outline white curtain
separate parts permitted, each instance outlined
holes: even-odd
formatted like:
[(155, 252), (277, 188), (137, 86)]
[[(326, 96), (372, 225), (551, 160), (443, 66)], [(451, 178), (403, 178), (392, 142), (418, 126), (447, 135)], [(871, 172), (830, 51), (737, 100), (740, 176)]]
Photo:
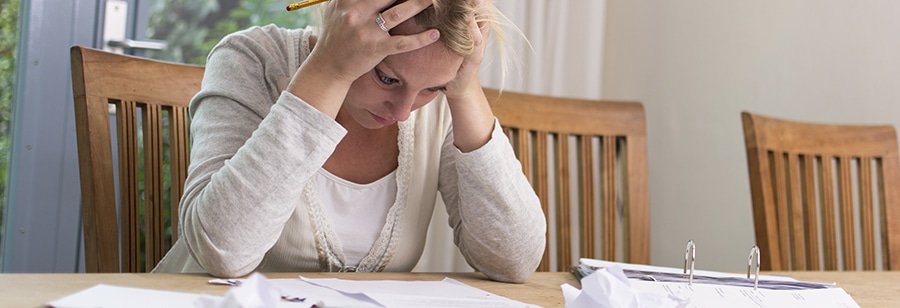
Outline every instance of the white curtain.
[[(497, 54), (496, 47), (492, 45), (481, 74), (482, 84), (486, 87), (536, 94), (593, 99), (601, 99), (603, 63), (603, 47), (605, 28), (606, 0), (495, 0), (496, 6), (521, 30), (528, 42), (512, 29), (506, 29), (510, 67), (504, 81), (499, 58), (490, 54)], [(452, 231), (448, 225), (447, 215), (443, 204), (439, 202), (432, 220), (424, 253), (414, 271), (437, 272), (472, 271), (453, 244)]]

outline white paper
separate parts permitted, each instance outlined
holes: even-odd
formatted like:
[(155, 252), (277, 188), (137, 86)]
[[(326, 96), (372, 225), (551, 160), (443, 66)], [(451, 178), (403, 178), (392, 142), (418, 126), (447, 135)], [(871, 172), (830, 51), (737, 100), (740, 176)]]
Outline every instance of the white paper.
[(98, 285), (47, 303), (49, 307), (68, 308), (122, 307), (148, 308), (165, 307), (193, 307), (193, 304), (200, 295), (196, 294), (164, 291), (134, 288), (114, 286), (102, 284)]
[(320, 301), (326, 306), (382, 307), (538, 307), (516, 301), (472, 287), (455, 280), (447, 278), (441, 281), (397, 281), (387, 280), (367, 281), (347, 280), (331, 278), (310, 279), (301, 277), (300, 279), (276, 279), (272, 280), (282, 291), (282, 295), (306, 298), (310, 300)]
[(343, 307), (382, 307), (367, 296), (360, 294), (346, 294), (329, 288), (323, 287), (306, 282), (297, 278), (295, 279), (270, 279), (270, 282), (277, 286), (282, 291), (282, 296), (298, 298), (304, 299), (303, 303), (307, 303), (304, 307), (311, 307), (312, 305), (323, 306), (326, 302), (328, 306)]
[(239, 286), (233, 287), (228, 291), (224, 297), (210, 296), (208, 295), (200, 296), (195, 303), (195, 307), (210, 308), (257, 308), (274, 307), (278, 306), (281, 301), (281, 291), (261, 274), (254, 273), (246, 279), (242, 280)]
[(49, 307), (68, 308), (132, 307), (138, 308), (177, 307), (204, 307), (227, 308), (274, 307), (309, 307), (309, 304), (296, 303), (281, 301), (279, 289), (272, 284), (268, 283), (262, 275), (255, 274), (249, 278), (242, 281), (241, 287), (231, 287), (225, 297), (199, 294), (115, 286), (100, 284), (47, 303)]
[(580, 290), (567, 284), (561, 285), (567, 308), (586, 308), (590, 307), (609, 308), (640, 308), (644, 307), (665, 308), (676, 308), (687, 307), (687, 302), (685, 298), (674, 295), (648, 292), (632, 288), (631, 284), (634, 280), (628, 279), (623, 272), (622, 268), (618, 266), (600, 268), (581, 280), (582, 289)]
[(752, 308), (767, 307), (836, 307), (847, 308), (859, 306), (843, 289), (839, 288), (796, 290), (774, 290), (729, 286), (705, 284), (696, 284), (690, 285), (679, 283), (656, 282), (635, 280), (631, 279), (633, 289), (655, 294), (664, 295), (669, 294), (687, 298), (690, 303), (690, 307), (733, 307), (737, 308), (742, 307)]

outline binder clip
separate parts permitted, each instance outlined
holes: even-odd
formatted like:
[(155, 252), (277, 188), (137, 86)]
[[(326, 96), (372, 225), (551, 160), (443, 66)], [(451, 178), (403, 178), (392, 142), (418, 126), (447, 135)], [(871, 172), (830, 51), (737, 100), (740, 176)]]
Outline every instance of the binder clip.
[(684, 270), (684, 274), (688, 274), (688, 263), (690, 263), (690, 272), (688, 277), (689, 279), (689, 285), (692, 285), (695, 269), (696, 247), (693, 240), (689, 240), (686, 247), (685, 253)]

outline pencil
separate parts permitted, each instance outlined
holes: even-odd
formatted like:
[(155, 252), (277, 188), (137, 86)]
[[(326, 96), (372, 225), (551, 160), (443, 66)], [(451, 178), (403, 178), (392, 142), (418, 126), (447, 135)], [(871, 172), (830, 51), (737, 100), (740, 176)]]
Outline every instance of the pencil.
[(289, 4), (286, 8), (287, 11), (291, 11), (298, 10), (302, 8), (321, 3), (329, 1), (330, 0), (303, 0), (305, 1), (300, 1), (295, 3)]

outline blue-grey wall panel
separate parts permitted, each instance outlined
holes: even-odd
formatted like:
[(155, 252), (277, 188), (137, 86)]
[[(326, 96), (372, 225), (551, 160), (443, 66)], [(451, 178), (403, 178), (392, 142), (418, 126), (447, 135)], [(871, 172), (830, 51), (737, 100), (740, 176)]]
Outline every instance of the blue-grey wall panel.
[(3, 272), (78, 272), (80, 238), (80, 195), (70, 69), (69, 49), (72, 45), (97, 46), (98, 36), (97, 16), (101, 9), (102, 0), (25, 0), (22, 4), (17, 72), (17, 90), (13, 110), (11, 165), (6, 206), (8, 210), (4, 225), (3, 248)]

